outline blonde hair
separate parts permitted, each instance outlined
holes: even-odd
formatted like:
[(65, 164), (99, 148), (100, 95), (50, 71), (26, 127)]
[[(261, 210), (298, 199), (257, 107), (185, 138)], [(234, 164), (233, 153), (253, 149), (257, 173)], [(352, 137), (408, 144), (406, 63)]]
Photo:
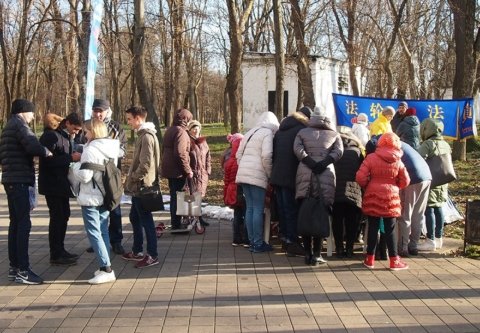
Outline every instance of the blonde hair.
[(85, 122), (85, 128), (91, 132), (92, 134), (92, 139), (104, 138), (108, 137), (108, 131), (107, 127), (104, 122), (98, 119), (91, 119)]

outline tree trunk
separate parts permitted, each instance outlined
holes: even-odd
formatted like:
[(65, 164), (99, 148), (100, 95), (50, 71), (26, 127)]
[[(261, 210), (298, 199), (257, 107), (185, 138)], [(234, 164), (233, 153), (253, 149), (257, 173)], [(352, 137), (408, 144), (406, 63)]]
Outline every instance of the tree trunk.
[(229, 20), (230, 54), (229, 71), (227, 75), (227, 81), (226, 86), (228, 91), (231, 125), (231, 132), (234, 133), (239, 132), (241, 128), (241, 115), (243, 108), (240, 90), (241, 72), (241, 63), (243, 55), (243, 39), (242, 37), (245, 30), (245, 25), (253, 7), (253, 0), (243, 0), (242, 7), (245, 10), (240, 14), (235, 0), (227, 0), (227, 4), (229, 16)]
[[(474, 47), (475, 12), (476, 8), (475, 0), (448, 0), (454, 16), (454, 28), (455, 50), (456, 59), (455, 68), (455, 73), (453, 85), (453, 98), (458, 98), (471, 97), (472, 93), (475, 69)], [(452, 156), (453, 160), (457, 160), (466, 161), (466, 139), (454, 141)]]
[(297, 50), (297, 59), (298, 77), (303, 93), (303, 105), (311, 107), (313, 109), (316, 105), (311, 72), (310, 67), (309, 50), (305, 43), (305, 17), (301, 11), (299, 5), (298, 0), (289, 0), (292, 7), (292, 17)]
[[(2, 55), (3, 71), (3, 86), (5, 95), (5, 99), (2, 110), (9, 110), (12, 100), (10, 87), (8, 81), (9, 81), (8, 72), (9, 64), (9, 60), (5, 43), (4, 29), (5, 21), (4, 14), (3, 16), (4, 10), (4, 6), (3, 1), (0, 1), (0, 46)], [(2, 120), (2, 125), (6, 123), (6, 116), (8, 112), (3, 111)]]
[(276, 84), (276, 93), (275, 108), (274, 112), (279, 120), (283, 119), (284, 99), (283, 97), (284, 93), (285, 60), (285, 56), (283, 32), (283, 12), (282, 7), (281, 0), (273, 0), (274, 22), (274, 31), (275, 53)]
[(353, 95), (358, 96), (360, 95), (360, 93), (356, 76), (357, 63), (355, 48), (355, 33), (356, 27), (355, 18), (357, 2), (356, 0), (348, 0), (346, 5), (347, 11), (347, 37), (343, 30), (343, 26), (340, 20), (338, 12), (336, 8), (336, 4), (335, 0), (331, 0), (332, 7), (339, 31), (341, 39), (347, 53), (348, 60), (349, 76), (350, 83), (352, 90)]
[(79, 57), (77, 73), (77, 81), (79, 84), (79, 92), (77, 102), (82, 113), (84, 112), (85, 108), (90, 106), (85, 106), (86, 90), (86, 83), (88, 63), (88, 52), (90, 35), (91, 29), (90, 25), (91, 21), (91, 13), (92, 9), (91, 4), (91, 0), (84, 0), (83, 4), (82, 17), (82, 22), (81, 27), (77, 36), (77, 40), (79, 51)]
[[(134, 65), (135, 81), (141, 104), (147, 109), (148, 113), (147, 119), (151, 120), (155, 125), (156, 129), (160, 129), (159, 121), (150, 95), (150, 91), (146, 82), (144, 66), (144, 52), (145, 30), (144, 14), (145, 10), (144, 4), (144, 0), (135, 0), (134, 4), (135, 8), (135, 13), (134, 36), (133, 42), (134, 56)], [(162, 137), (160, 130), (158, 130), (157, 135), (160, 142)]]

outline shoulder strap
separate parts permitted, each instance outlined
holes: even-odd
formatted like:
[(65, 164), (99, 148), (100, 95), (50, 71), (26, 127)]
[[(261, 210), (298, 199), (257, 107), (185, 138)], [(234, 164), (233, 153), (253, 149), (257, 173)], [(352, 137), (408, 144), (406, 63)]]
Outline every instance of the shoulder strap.
[(104, 172), (105, 170), (105, 165), (94, 163), (89, 162), (85, 162), (81, 164), (80, 169), (87, 169), (91, 170)]
[(249, 137), (246, 142), (244, 148), (243, 146), (242, 157), (243, 155), (243, 154), (246, 148), (248, 143), (250, 140), (254, 135), (260, 128), (257, 128)]

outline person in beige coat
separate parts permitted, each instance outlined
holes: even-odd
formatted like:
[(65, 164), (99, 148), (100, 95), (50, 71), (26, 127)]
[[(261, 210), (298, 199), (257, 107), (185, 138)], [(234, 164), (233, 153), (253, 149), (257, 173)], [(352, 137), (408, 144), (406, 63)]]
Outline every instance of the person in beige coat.
[(279, 123), (276, 117), (272, 112), (268, 111), (260, 115), (257, 122), (258, 126), (251, 129), (245, 135), (236, 154), (238, 165), (238, 169), (236, 179), (236, 183), (241, 185), (245, 196), (246, 206), (245, 223), (247, 227), (247, 231), (250, 244), (250, 251), (255, 253), (262, 252), (271, 251), (272, 247), (268, 244), (264, 242), (263, 227), (264, 222), (263, 217), (266, 191), (271, 173), (272, 167), (273, 139), (275, 133), (279, 127)]
[[(158, 264), (157, 238), (152, 213), (144, 210), (141, 204), (141, 200), (138, 196), (139, 192), (142, 187), (149, 187), (153, 185), (160, 167), (160, 152), (159, 145), (154, 124), (150, 122), (146, 122), (147, 110), (140, 106), (135, 106), (130, 108), (126, 111), (127, 123), (136, 131), (138, 136), (135, 142), (135, 147), (132, 164), (128, 173), (125, 186), (125, 192), (132, 195), (132, 204), (129, 216), (133, 231), (133, 242), (132, 251), (124, 254), (121, 258), (131, 261), (137, 261), (135, 268), (144, 268)], [(143, 254), (143, 231), (145, 231), (147, 246), (147, 253)]]

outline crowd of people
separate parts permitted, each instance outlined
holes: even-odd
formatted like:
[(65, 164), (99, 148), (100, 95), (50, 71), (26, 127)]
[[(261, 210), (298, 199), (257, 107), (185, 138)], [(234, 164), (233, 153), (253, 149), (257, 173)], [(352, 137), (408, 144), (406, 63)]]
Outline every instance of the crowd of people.
[[(307, 265), (315, 266), (327, 262), (321, 255), (323, 239), (316, 235), (296, 233), (298, 212), (305, 198), (321, 197), (328, 210), (329, 220), (321, 222), (332, 226), (337, 257), (352, 257), (359, 234), (363, 232), (367, 244), (364, 265), (372, 269), (376, 260), (389, 258), (391, 270), (407, 269), (409, 265), (401, 258), (442, 247), (442, 240), (444, 219), (441, 207), (447, 198), (448, 184), (430, 187), (432, 177), (425, 160), (435, 155), (450, 153), (450, 146), (443, 140), (443, 122), (428, 118), (420, 123), (415, 110), (402, 101), (396, 111), (390, 106), (386, 106), (371, 125), (365, 113), (358, 114), (351, 128), (333, 126), (330, 118), (318, 108), (303, 107), (279, 121), (273, 112), (263, 112), (253, 128), (243, 135), (237, 132), (226, 137), (231, 146), (223, 153), (221, 162), (224, 173), (224, 203), (234, 209), (232, 246), (243, 246), (254, 254), (273, 250), (264, 226), (271, 224), (266, 213), (266, 199), (273, 198), (279, 222), (279, 233), (287, 256), (303, 256)], [(188, 190), (205, 196), (211, 169), (211, 155), (206, 139), (200, 135), (202, 126), (186, 108), (175, 111), (172, 124), (165, 132), (161, 151), (155, 125), (147, 120), (147, 110), (139, 105), (125, 110), (127, 123), (136, 133), (133, 156), (124, 185), (125, 193), (133, 196), (129, 217), (133, 232), (133, 245), (129, 252), (122, 247), (122, 214), (120, 205), (108, 208), (104, 203), (106, 192), (103, 175), (107, 162), (114, 163), (119, 171), (126, 151), (127, 138), (121, 124), (113, 120), (109, 101), (95, 98), (92, 107), (92, 119), (85, 121), (76, 112), (63, 117), (50, 113), (44, 116), (44, 131), (39, 140), (28, 126), (34, 118), (35, 106), (29, 100), (17, 99), (12, 103), (11, 116), (0, 137), (0, 163), (2, 167), (2, 181), (7, 195), (10, 221), (8, 233), (9, 266), (8, 279), (17, 283), (40, 284), (44, 281), (30, 267), (28, 249), (31, 220), (30, 188), (35, 185), (34, 157), (39, 156), (38, 192), (45, 196), (50, 215), (49, 228), (50, 264), (64, 266), (75, 265), (79, 256), (67, 250), (64, 243), (70, 212), (69, 199), (75, 197), (81, 209), (85, 230), (91, 246), (86, 251), (95, 253), (99, 268), (88, 282), (98, 284), (115, 281), (116, 277), (110, 261), (110, 250), (135, 264), (135, 268), (146, 268), (159, 263), (155, 227), (152, 213), (142, 207), (140, 192), (158, 182), (159, 175), (169, 180), (171, 232), (183, 232), (186, 226), (177, 212), (177, 191)], [(425, 225), (426, 242), (418, 242)], [(200, 217), (203, 227), (209, 224)]]
[[(329, 220), (322, 223), (331, 224), (335, 245), (336, 257), (353, 257), (355, 243), (362, 232), (366, 243), (365, 266), (372, 269), (376, 260), (389, 260), (390, 270), (407, 270), (408, 264), (401, 258), (418, 255), (418, 251), (432, 251), (442, 247), (444, 217), (441, 206), (446, 202), (448, 184), (430, 187), (432, 176), (425, 160), (435, 155), (450, 153), (450, 147), (443, 137), (443, 124), (440, 120), (427, 118), (421, 124), (414, 108), (409, 108), (407, 102), (401, 101), (396, 111), (392, 106), (386, 106), (370, 125), (366, 114), (360, 112), (352, 121), (354, 126), (335, 128), (328, 117), (318, 108), (303, 107), (284, 118), (280, 123), (272, 112), (266, 112), (260, 115), (256, 126), (243, 135), (239, 133), (227, 136), (230, 146), (223, 154), (222, 163), (224, 170), (224, 203), (234, 209), (232, 246), (242, 245), (254, 253), (264, 252), (273, 250), (264, 232), (271, 221), (265, 221), (270, 185), (273, 188), (282, 246), (287, 256), (303, 256), (307, 265), (315, 266), (327, 262), (321, 255), (323, 239), (314, 235), (297, 235), (298, 212), (305, 197), (321, 197), (329, 212)], [(420, 242), (421, 234), (426, 228), (426, 241)]]
[[(175, 113), (173, 124), (165, 133), (162, 158), (155, 125), (147, 120), (147, 110), (140, 106), (133, 106), (125, 111), (127, 123), (136, 133), (133, 156), (125, 180), (124, 191), (133, 197), (129, 217), (133, 232), (133, 244), (130, 251), (125, 251), (122, 244), (122, 213), (119, 203), (111, 207), (107, 203), (107, 186), (104, 182), (107, 164), (113, 162), (113, 169), (121, 170), (126, 151), (127, 137), (120, 123), (113, 120), (109, 102), (104, 99), (94, 99), (92, 107), (92, 118), (86, 121), (77, 113), (70, 113), (64, 118), (50, 112), (44, 116), (44, 132), (38, 140), (28, 125), (34, 119), (35, 105), (26, 99), (17, 99), (12, 103), (11, 116), (0, 137), (0, 163), (2, 167), (2, 180), (7, 195), (10, 221), (8, 233), (9, 266), (8, 280), (25, 284), (41, 284), (44, 280), (32, 270), (29, 260), (28, 246), (31, 227), (30, 212), (33, 208), (30, 201), (31, 195), (30, 189), (35, 186), (35, 174), (34, 157), (39, 155), (38, 191), (45, 196), (49, 212), (49, 230), (50, 264), (61, 266), (76, 265), (79, 255), (68, 251), (64, 244), (70, 213), (70, 198), (75, 197), (81, 208), (85, 229), (90, 246), (86, 251), (94, 253), (99, 267), (88, 282), (94, 284), (113, 282), (116, 278), (110, 259), (110, 251), (135, 264), (135, 268), (145, 268), (158, 264), (157, 238), (152, 212), (143, 208), (140, 196), (141, 190), (157, 183), (160, 174), (168, 179), (172, 202), (170, 211), (173, 231), (185, 228), (176, 214), (175, 201), (176, 193), (189, 186), (191, 191), (205, 194), (211, 167), (209, 147), (204, 137), (200, 136), (201, 126), (187, 109), (180, 109)], [(201, 219), (202, 226), (208, 226), (207, 222)]]

